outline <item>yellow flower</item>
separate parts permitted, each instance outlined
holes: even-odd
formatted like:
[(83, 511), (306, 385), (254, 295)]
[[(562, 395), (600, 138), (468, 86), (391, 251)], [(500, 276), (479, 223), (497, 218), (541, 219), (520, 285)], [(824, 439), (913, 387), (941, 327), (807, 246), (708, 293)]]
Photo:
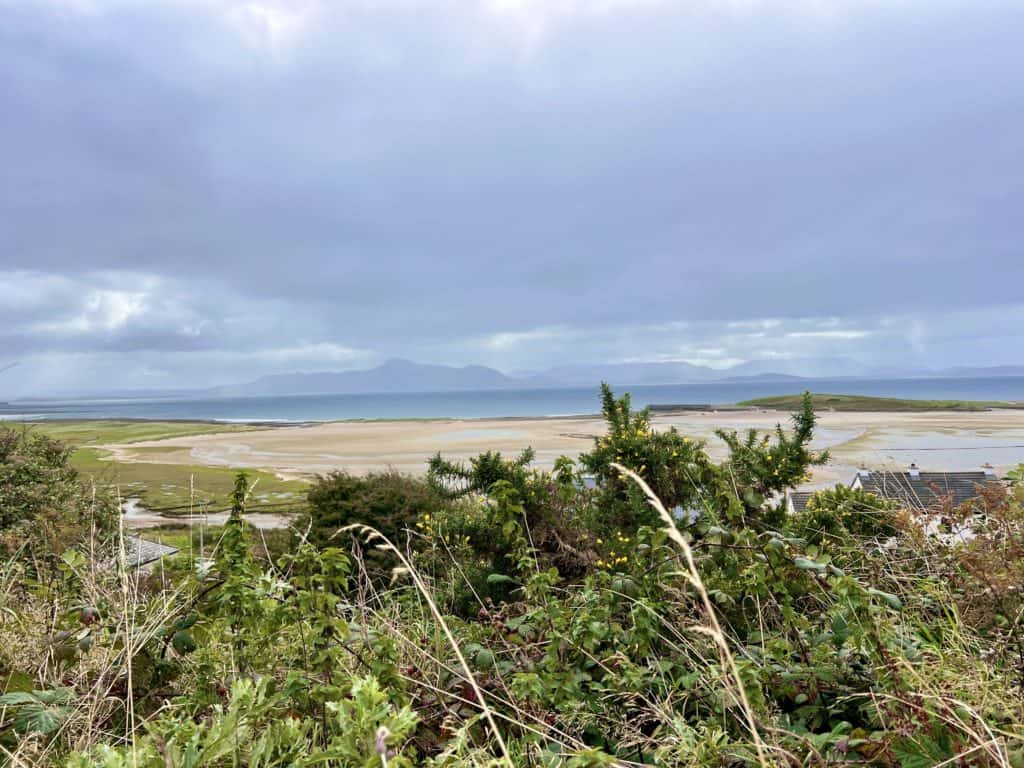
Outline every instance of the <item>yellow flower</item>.
[(603, 567), (605, 563), (604, 562), (604, 561), (600, 559), (596, 562), (599, 567)]
[(425, 521), (429, 521), (431, 519), (431, 515), (428, 513), (424, 515), (424, 519)]
[(597, 538), (595, 542), (599, 545), (603, 544), (603, 540), (601, 538)]

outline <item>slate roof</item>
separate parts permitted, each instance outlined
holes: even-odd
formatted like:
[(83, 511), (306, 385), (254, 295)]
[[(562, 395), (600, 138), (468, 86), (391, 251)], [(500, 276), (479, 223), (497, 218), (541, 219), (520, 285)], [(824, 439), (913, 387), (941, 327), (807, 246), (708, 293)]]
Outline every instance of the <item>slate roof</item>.
[[(861, 469), (850, 484), (851, 488), (861, 487), (866, 491), (880, 497), (901, 502), (911, 509), (924, 510), (939, 506), (949, 495), (955, 508), (979, 496), (979, 488), (989, 484), (999, 484), (992, 470), (945, 472), (906, 471), (876, 471)], [(817, 492), (816, 490), (792, 490), (787, 493), (787, 508), (790, 513), (798, 513), (805, 510), (808, 502)]]
[(789, 511), (795, 513), (799, 513), (804, 511), (808, 502), (816, 493), (816, 491), (791, 491), (788, 495), (789, 501), (791, 506)]
[(125, 536), (125, 543), (126, 559), (128, 567), (140, 567), (159, 560), (163, 557), (178, 553), (180, 549), (147, 540), (137, 536)]
[(939, 472), (919, 472), (869, 471), (861, 470), (850, 486), (861, 487), (866, 491), (881, 497), (899, 501), (914, 509), (927, 509), (937, 506), (950, 495), (953, 506), (958, 506), (977, 497), (979, 493), (979, 486), (998, 483), (994, 475), (983, 471)]

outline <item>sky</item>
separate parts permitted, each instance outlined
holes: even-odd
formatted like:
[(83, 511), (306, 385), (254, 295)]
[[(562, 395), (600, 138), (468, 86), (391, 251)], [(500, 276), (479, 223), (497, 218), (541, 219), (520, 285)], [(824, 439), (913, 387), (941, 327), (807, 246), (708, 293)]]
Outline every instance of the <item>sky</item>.
[(271, 372), (364, 369), (391, 357), (519, 371), (577, 362), (677, 360), (723, 368), (748, 360), (796, 361), (841, 357), (880, 367), (1024, 364), (1024, 5), (1017, 0), (327, 0), (0, 0), (0, 370), (0, 396), (28, 396), (56, 391), (199, 387), (247, 380)]

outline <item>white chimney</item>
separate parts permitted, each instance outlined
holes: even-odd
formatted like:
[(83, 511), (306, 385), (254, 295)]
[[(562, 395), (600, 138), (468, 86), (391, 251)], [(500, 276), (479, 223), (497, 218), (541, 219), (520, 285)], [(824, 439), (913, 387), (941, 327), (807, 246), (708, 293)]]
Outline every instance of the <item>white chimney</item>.
[(991, 463), (986, 462), (982, 467), (986, 478), (994, 479), (996, 478), (995, 469)]
[(920, 471), (916, 463), (911, 463), (909, 469), (909, 473), (912, 478), (920, 478)]

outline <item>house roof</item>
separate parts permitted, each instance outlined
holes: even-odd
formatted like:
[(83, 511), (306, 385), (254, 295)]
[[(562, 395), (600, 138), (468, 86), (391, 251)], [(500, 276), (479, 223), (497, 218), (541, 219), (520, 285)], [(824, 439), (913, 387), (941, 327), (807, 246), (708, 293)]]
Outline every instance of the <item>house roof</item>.
[(788, 496), (791, 506), (791, 511), (798, 513), (804, 511), (808, 502), (818, 491), (791, 491)]
[(979, 496), (979, 487), (998, 482), (993, 474), (983, 471), (937, 472), (915, 471), (898, 472), (892, 471), (873, 471), (861, 470), (851, 484), (852, 487), (861, 487), (866, 491), (884, 498), (896, 500), (916, 509), (926, 509), (940, 504), (946, 497), (950, 497), (953, 505), (958, 506)]
[(156, 561), (163, 557), (179, 553), (179, 549), (141, 538), (137, 536), (125, 536), (124, 541), (127, 565), (131, 567), (140, 567)]
[[(900, 502), (913, 509), (923, 510), (937, 506), (950, 496), (954, 506), (958, 506), (979, 496), (980, 489), (987, 485), (999, 483), (990, 466), (988, 470), (944, 472), (904, 471), (876, 471), (861, 469), (850, 484), (851, 488), (862, 488), (866, 491), (880, 497)], [(792, 490), (787, 492), (789, 511), (798, 513), (805, 510), (809, 501), (818, 491), (814, 490)]]

